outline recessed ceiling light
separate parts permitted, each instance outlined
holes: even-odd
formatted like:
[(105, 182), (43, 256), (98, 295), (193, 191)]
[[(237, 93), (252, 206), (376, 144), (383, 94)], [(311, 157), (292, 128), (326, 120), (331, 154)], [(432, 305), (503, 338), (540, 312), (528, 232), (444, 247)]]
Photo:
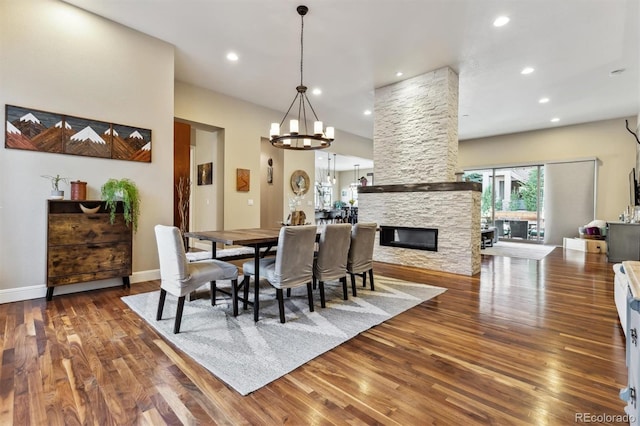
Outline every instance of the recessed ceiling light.
[(367, 116), (372, 114), (372, 111), (370, 110), (365, 110), (364, 113), (364, 115), (368, 115)]
[(226, 57), (227, 59), (228, 60), (233, 62), (238, 61), (239, 57), (238, 56), (235, 52), (229, 52)]
[(617, 69), (610, 71), (609, 76), (617, 76), (625, 72), (625, 68), (619, 68), (621, 69)]
[(316, 95), (320, 95), (322, 94), (322, 90), (319, 88), (314, 88), (312, 91), (313, 94)]
[(550, 121), (554, 123), (559, 122), (560, 120), (559, 118), (555, 117), (556, 118), (552, 118)]
[(401, 77), (403, 74), (403, 72), (399, 71), (395, 73), (396, 78), (397, 77)]
[(493, 25), (496, 27), (500, 27), (506, 25), (510, 20), (510, 18), (506, 16), (500, 16), (494, 20)]
[(530, 67), (525, 67), (521, 72), (521, 74), (525, 75), (530, 74), (533, 72), (534, 72), (534, 68)]
[(539, 99), (539, 103), (544, 104), (544, 103), (548, 103), (550, 99), (546, 97), (544, 97)]

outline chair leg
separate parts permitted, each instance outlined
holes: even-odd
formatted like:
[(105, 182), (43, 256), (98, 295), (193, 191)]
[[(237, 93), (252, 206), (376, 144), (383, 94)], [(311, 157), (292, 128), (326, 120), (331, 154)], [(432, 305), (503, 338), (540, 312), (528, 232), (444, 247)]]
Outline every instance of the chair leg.
[(289, 298), (291, 295), (291, 288), (287, 288), (286, 291), (286, 296)]
[(326, 307), (325, 294), (324, 283), (323, 281), (319, 281), (319, 285), (321, 302), (321, 307), (324, 308)]
[(181, 296), (183, 297), (179, 297), (175, 322), (174, 329), (174, 334), (175, 334), (179, 333), (183, 311), (185, 300), (185, 296)]
[(370, 285), (371, 291), (375, 291), (374, 285), (373, 270), (371, 269), (367, 272), (369, 272)]
[(161, 320), (164, 305), (166, 297), (167, 292), (163, 289), (161, 289), (157, 313), (156, 320)]
[(233, 279), (232, 281), (231, 279), (232, 286), (231, 290), (232, 306), (232, 313), (235, 318), (238, 314), (238, 281), (237, 279)]
[(313, 280), (313, 289), (314, 291), (317, 287), (317, 279), (315, 275), (314, 274), (312, 278)]
[(216, 305), (216, 281), (211, 281), (210, 284), (211, 301), (211, 305), (214, 306)]
[(276, 289), (276, 294), (278, 302), (279, 309), (280, 323), (285, 323), (284, 307), (283, 296), (283, 290), (281, 289)]
[(340, 279), (343, 287), (343, 300), (348, 300), (348, 296), (347, 283), (346, 276), (345, 276)]
[(362, 275), (363, 281), (363, 285), (362, 285), (364, 289), (366, 286), (366, 272), (363, 272)]
[(243, 310), (247, 310), (248, 308), (248, 297), (249, 297), (248, 293), (250, 282), (250, 280), (249, 275), (244, 275), (243, 282), (243, 294), (244, 298), (243, 303)]
[[(310, 312), (314, 312), (313, 297), (312, 283), (308, 281), (307, 286), (308, 298), (309, 302), (309, 306)], [(322, 287), (322, 283), (321, 281), (321, 285)]]
[(355, 274), (351, 274), (350, 272), (351, 283), (352, 289), (352, 293), (353, 297), (355, 297), (357, 296), (356, 287)]

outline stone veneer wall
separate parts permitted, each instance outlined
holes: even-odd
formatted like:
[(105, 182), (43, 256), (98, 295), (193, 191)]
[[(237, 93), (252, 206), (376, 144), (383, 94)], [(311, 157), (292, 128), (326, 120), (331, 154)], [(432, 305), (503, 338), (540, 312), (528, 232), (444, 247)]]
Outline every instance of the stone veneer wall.
[[(477, 190), (414, 190), (410, 184), (453, 182), (457, 166), (458, 146), (458, 75), (447, 67), (378, 89), (375, 94), (374, 149), (374, 165), (375, 181), (381, 192), (358, 192), (359, 222), (374, 222), (379, 225), (438, 228), (438, 252), (381, 246), (377, 240), (374, 251), (374, 260), (383, 262), (406, 265), (466, 275), (473, 275), (480, 272), (480, 204), (481, 192)], [(387, 191), (386, 185), (408, 185), (401, 192)]]
[(359, 194), (359, 222), (374, 222), (380, 225), (432, 228), (438, 228), (438, 252), (381, 246), (377, 240), (374, 249), (374, 260), (389, 263), (406, 265), (470, 276), (480, 272), (480, 203), (481, 193), (477, 191), (436, 191), (432, 192), (403, 192), (363, 193)]
[(454, 180), (458, 157), (458, 76), (454, 71), (447, 67), (380, 88), (375, 90), (374, 152), (375, 184), (396, 184), (426, 182), (445, 182)]

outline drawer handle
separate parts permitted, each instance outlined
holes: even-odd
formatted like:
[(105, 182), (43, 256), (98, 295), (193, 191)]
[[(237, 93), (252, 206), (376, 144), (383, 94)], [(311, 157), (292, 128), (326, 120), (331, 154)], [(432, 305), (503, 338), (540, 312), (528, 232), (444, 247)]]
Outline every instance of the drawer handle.
[(87, 245), (86, 247), (89, 249), (97, 249), (101, 247), (97, 245), (96, 245)]

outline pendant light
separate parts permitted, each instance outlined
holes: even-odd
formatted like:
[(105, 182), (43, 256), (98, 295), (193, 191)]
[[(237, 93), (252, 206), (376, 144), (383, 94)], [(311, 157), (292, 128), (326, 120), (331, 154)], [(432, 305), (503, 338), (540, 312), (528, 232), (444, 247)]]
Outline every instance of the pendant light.
[[(304, 17), (308, 11), (308, 7), (301, 5), (296, 9), (301, 18), (300, 55), (300, 83), (296, 88), (297, 92), (292, 102), (280, 123), (271, 123), (270, 134), (270, 141), (273, 146), (284, 149), (301, 150), (311, 150), (328, 148), (334, 140), (334, 127), (323, 127), (323, 122), (319, 120), (306, 94), (307, 88), (303, 83), (303, 59), (304, 45), (303, 41), (304, 27)], [(292, 108), (297, 103), (298, 105), (298, 112), (297, 119), (290, 120), (289, 132), (281, 135), (280, 132), (282, 126)], [(312, 134), (307, 130), (307, 105), (315, 118)]]
[(331, 169), (330, 164), (330, 160), (331, 160), (329, 155), (327, 155), (328, 164), (327, 175), (327, 183), (331, 183), (330, 171)]
[(335, 153), (333, 154), (334, 158), (334, 162), (333, 177), (333, 183), (335, 186), (336, 182), (336, 155)]

